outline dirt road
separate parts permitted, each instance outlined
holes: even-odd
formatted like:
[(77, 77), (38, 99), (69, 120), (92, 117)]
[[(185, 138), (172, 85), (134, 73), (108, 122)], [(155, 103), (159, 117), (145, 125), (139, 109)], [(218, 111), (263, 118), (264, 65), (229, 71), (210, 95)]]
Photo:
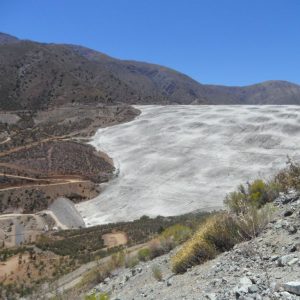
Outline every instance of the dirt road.
[[(60, 176), (56, 178), (53, 177), (40, 179), (29, 177), (14, 175), (10, 175), (2, 173), (0, 173), (0, 176), (3, 176), (9, 178), (23, 179), (25, 180), (37, 182), (42, 182), (44, 183), (36, 184), (25, 184), (4, 188), (0, 188), (0, 191), (4, 191), (21, 188), (28, 187), (37, 187), (61, 185), (72, 183), (78, 183), (89, 182), (89, 180), (87, 180), (71, 177), (67, 177)], [(49, 181), (49, 183), (45, 183), (45, 181)]]
[[(16, 147), (7, 151), (0, 153), (0, 157), (3, 157), (8, 155), (9, 154), (17, 152), (25, 149), (29, 149), (40, 144), (51, 141), (66, 140), (68, 140), (72, 137), (68, 136), (63, 136), (59, 137), (50, 137), (39, 141), (33, 142), (33, 143), (22, 146)], [(7, 140), (6, 142), (8, 142)]]
[[(81, 281), (85, 274), (95, 267), (103, 265), (111, 259), (111, 256), (107, 256), (99, 260), (90, 262), (88, 263), (83, 265), (77, 269), (70, 273), (63, 276), (53, 283), (51, 285), (48, 290), (49, 291), (44, 292), (45, 297), (48, 298), (54, 297), (54, 296), (74, 287)], [(148, 244), (145, 243), (137, 245), (127, 248), (127, 252), (133, 255), (137, 254), (138, 250), (139, 250), (147, 245)]]

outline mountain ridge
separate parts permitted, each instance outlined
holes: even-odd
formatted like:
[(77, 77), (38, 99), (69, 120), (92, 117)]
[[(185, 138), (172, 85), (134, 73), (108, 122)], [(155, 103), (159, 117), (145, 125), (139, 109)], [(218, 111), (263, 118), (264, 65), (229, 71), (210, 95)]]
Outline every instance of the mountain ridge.
[(300, 86), (286, 81), (272, 80), (242, 87), (234, 86), (225, 86), (209, 84), (202, 84), (188, 76), (170, 68), (150, 63), (117, 59), (100, 52), (82, 46), (65, 44), (41, 43), (25, 40), (21, 40), (9, 35), (0, 33), (0, 64), (1, 68), (0, 75), (0, 108), (5, 110), (24, 109), (40, 109), (72, 103), (88, 104), (95, 103), (111, 104), (122, 103), (131, 105), (136, 104), (243, 104), (300, 104)]

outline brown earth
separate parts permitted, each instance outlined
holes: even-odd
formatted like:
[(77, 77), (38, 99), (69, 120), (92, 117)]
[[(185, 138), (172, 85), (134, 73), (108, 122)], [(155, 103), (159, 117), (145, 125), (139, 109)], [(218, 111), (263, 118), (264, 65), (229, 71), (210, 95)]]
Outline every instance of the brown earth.
[[(85, 144), (89, 137), (100, 127), (111, 125), (130, 120), (140, 112), (136, 109), (123, 105), (106, 107), (102, 106), (94, 107), (72, 105), (38, 112), (27, 111), (10, 113), (0, 113), (0, 127), (5, 128), (6, 133), (5, 138), (0, 144), (0, 212), (15, 212), (13, 211), (34, 212), (47, 208), (58, 196), (65, 196), (76, 202), (95, 197), (100, 191), (96, 184), (108, 181), (113, 175), (114, 169), (112, 158), (102, 152), (97, 152), (92, 146)], [(12, 121), (7, 124), (7, 120)]]
[(13, 256), (6, 261), (0, 263), (0, 281), (6, 286), (10, 284), (13, 284), (16, 290), (23, 285), (30, 287), (34, 286), (35, 281), (51, 280), (49, 279), (56, 277), (60, 270), (60, 265), (64, 260), (64, 267), (72, 269), (68, 262), (68, 258), (63, 258), (56, 255), (50, 252), (41, 252), (31, 253), (26, 251), (25, 253), (21, 253)]
[(245, 87), (231, 87), (212, 85), (204, 85), (181, 73), (166, 67), (142, 62), (121, 60), (110, 57), (102, 53), (78, 45), (48, 44), (22, 40), (0, 33), (0, 95), (1, 99), (0, 108), (7, 110), (39, 110), (74, 103), (94, 105), (100, 103), (105, 105), (122, 103), (131, 104), (300, 104), (300, 86), (284, 81), (269, 81)]
[(102, 239), (104, 240), (104, 245), (108, 248), (114, 247), (127, 244), (128, 240), (127, 236), (125, 232), (111, 232), (113, 233), (109, 233), (102, 235)]

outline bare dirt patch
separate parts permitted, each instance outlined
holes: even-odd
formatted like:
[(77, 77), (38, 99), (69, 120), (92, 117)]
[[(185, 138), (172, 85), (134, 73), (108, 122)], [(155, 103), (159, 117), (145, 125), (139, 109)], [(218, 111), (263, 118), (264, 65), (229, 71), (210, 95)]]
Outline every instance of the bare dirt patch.
[(127, 244), (128, 240), (127, 236), (125, 232), (111, 232), (113, 233), (109, 233), (102, 235), (102, 239), (104, 240), (104, 245), (108, 248), (114, 247)]
[[(6, 261), (0, 263), (0, 281), (5, 280), (7, 277), (11, 276), (16, 272), (17, 272), (20, 267), (19, 266), (19, 255), (15, 255)], [(27, 254), (22, 256), (22, 263), (28, 263), (29, 257), (29, 255)]]

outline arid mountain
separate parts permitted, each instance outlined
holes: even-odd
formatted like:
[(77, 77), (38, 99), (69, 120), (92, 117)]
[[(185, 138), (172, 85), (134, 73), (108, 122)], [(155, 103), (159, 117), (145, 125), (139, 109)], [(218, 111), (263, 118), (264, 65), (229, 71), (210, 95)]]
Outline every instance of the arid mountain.
[(113, 103), (142, 104), (300, 104), (300, 86), (285, 81), (270, 81), (259, 84), (243, 87), (230, 87), (201, 84), (187, 76), (171, 69), (162, 66), (140, 62), (115, 59), (99, 52), (84, 47), (72, 45), (45, 44), (28, 41), (23, 41), (5, 34), (0, 34), (0, 109), (10, 110), (15, 109), (39, 109), (71, 103), (98, 103), (109, 104)]
[(248, 86), (242, 87), (236, 87), (214, 86), (208, 86), (216, 93), (218, 92), (221, 98), (219, 99), (224, 99), (229, 98), (233, 100), (237, 104), (278, 104), (291, 104), (300, 105), (300, 86), (296, 84), (285, 81), (276, 80), (272, 80)]
[(121, 79), (136, 89), (140, 89), (148, 95), (155, 90), (159, 90), (163, 95), (170, 99), (170, 103), (187, 104), (300, 104), (300, 86), (286, 81), (274, 80), (248, 86), (240, 87), (233, 87), (201, 84), (189, 77), (183, 74), (171, 69), (157, 65), (140, 62), (132, 61), (117, 60), (99, 52), (80, 46), (69, 45), (79, 54), (90, 60), (100, 63), (103, 67), (117, 75)]
[(0, 33), (0, 45), (15, 43), (21, 40), (19, 40), (19, 39), (15, 37), (8, 34), (2, 33)]
[(64, 104), (78, 102), (83, 103), (98, 102), (105, 103), (120, 102), (123, 98), (125, 102), (132, 95), (134, 95), (134, 91), (124, 83), (119, 80), (114, 74), (103, 69), (96, 64), (77, 54), (71, 49), (63, 45), (41, 44), (28, 41), (20, 41), (20, 42), (2, 45), (0, 47), (0, 95), (1, 99), (0, 104), (0, 108), (8, 110), (13, 109), (40, 109)]

